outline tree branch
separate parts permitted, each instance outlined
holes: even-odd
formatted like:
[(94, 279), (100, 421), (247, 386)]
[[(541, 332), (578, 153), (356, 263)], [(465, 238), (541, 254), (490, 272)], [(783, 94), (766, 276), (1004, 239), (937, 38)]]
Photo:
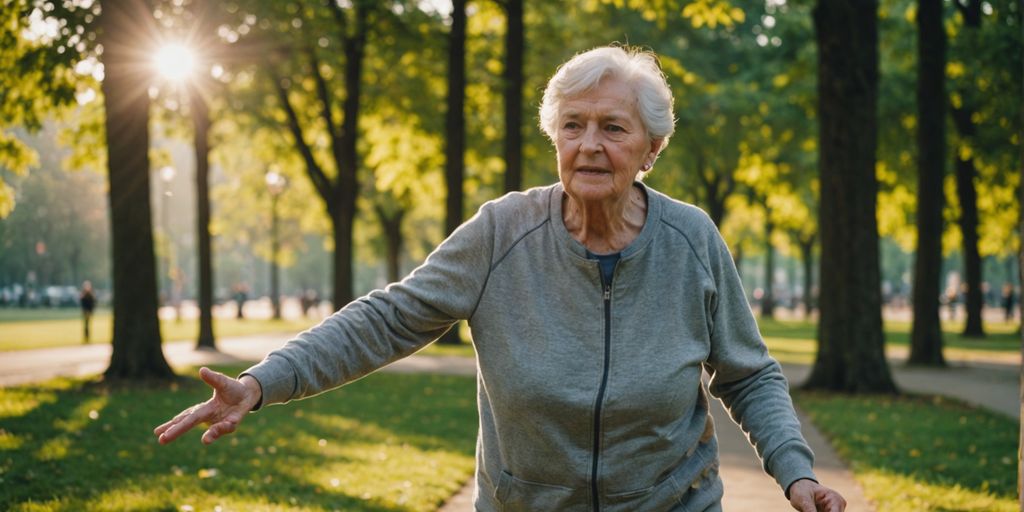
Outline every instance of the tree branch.
[(319, 61), (313, 48), (309, 47), (307, 51), (309, 55), (312, 67), (312, 71), (316, 87), (318, 97), (321, 103), (321, 115), (325, 122), (328, 133), (333, 141), (337, 140), (339, 136), (338, 129), (333, 118), (330, 95), (327, 84), (319, 68)]
[(349, 39), (347, 23), (347, 20), (344, 12), (335, 0), (328, 0), (328, 4), (332, 14), (338, 26), (343, 45), (347, 43)]
[(277, 93), (288, 118), (288, 126), (293, 136), (297, 148), (306, 164), (307, 173), (318, 192), (323, 198), (327, 199), (331, 198), (331, 182), (317, 163), (310, 147), (305, 141), (297, 115), (288, 98), (287, 91), (283, 85), (280, 77), (275, 72), (272, 76), (275, 89)]

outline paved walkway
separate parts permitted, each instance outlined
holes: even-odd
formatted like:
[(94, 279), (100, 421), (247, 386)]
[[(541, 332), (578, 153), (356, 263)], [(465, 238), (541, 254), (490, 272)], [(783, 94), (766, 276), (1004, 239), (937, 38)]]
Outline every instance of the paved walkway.
[[(1020, 419), (1019, 384), (1020, 359), (998, 357), (988, 361), (952, 362), (950, 369), (938, 370), (906, 367), (896, 360), (892, 365), (894, 376), (901, 389), (914, 392), (944, 394), (1000, 412), (1014, 418)], [(716, 417), (721, 455), (721, 473), (727, 489), (722, 507), (726, 510), (791, 511), (791, 507), (774, 481), (764, 473), (752, 449), (739, 429), (728, 417), (717, 400), (713, 400), (712, 414)], [(102, 372), (109, 362), (110, 345), (90, 345), (3, 353), (0, 357), (0, 386), (23, 384), (63, 375), (84, 375)], [(194, 351), (192, 342), (165, 343), (164, 352), (172, 366), (179, 368), (196, 365), (255, 361), (284, 342), (288, 334), (250, 336), (218, 340), (220, 352)], [(850, 512), (873, 511), (851, 474), (815, 427), (801, 415), (804, 434), (816, 454), (816, 472), (823, 483), (837, 489), (847, 498)], [(476, 375), (473, 359), (459, 357), (413, 356), (387, 366), (387, 371), (412, 372), (430, 372)], [(470, 482), (442, 508), (442, 512), (467, 512), (472, 510)], [(791, 383), (800, 384), (810, 372), (807, 365), (784, 365), (784, 370)]]

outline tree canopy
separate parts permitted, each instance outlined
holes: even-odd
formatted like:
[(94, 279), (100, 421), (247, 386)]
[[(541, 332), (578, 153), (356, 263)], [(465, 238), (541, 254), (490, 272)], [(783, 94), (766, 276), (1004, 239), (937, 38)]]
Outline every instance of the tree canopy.
[[(264, 176), (272, 169), (288, 179), (278, 203), (281, 231), (278, 263), (285, 267), (288, 293), (311, 287), (346, 300), (394, 279), (418, 263), (444, 235), (446, 185), (444, 178), (450, 34), (453, 17), (450, 2), (404, 0), (331, 2), (231, 0), (201, 11), (198, 0), (143, 1), (153, 20), (137, 46), (146, 61), (154, 61), (153, 42), (192, 44), (210, 115), (211, 231), (221, 267), (215, 287), (221, 291), (246, 278), (265, 289), (262, 268), (271, 258), (269, 194)], [(536, 109), (544, 86), (559, 64), (580, 51), (603, 44), (631, 44), (655, 50), (673, 91), (678, 122), (675, 136), (646, 180), (654, 187), (705, 209), (722, 230), (738, 262), (777, 254), (804, 262), (804, 301), (813, 303), (811, 266), (819, 252), (818, 54), (810, 2), (777, 0), (581, 0), (574, 2), (526, 2), (475, 0), (466, 2), (463, 179), (463, 217), (506, 191), (506, 162), (522, 171), (509, 179), (524, 189), (557, 179), (553, 148), (537, 127)], [(106, 168), (102, 81), (106, 78), (96, 22), (104, 3), (85, 0), (11, 0), (0, 9), (0, 214), (4, 254), (0, 255), (0, 284), (23, 282), (28, 271), (40, 276), (42, 264), (31, 257), (37, 239), (26, 219), (44, 219), (56, 232), (78, 226), (42, 203), (62, 192), (52, 178), (65, 170)], [(948, 261), (962, 254), (961, 201), (952, 171), (954, 157), (971, 160), (976, 170), (978, 255), (1005, 259), (1018, 251), (1020, 166), (1021, 14), (1018, 1), (943, 1), (942, 24), (949, 42), (944, 76), (951, 112), (970, 105), (969, 137), (948, 122), (944, 133), (950, 154), (944, 180), (942, 250)], [(879, 36), (878, 149), (874, 167), (878, 183), (877, 230), (883, 241), (911, 254), (917, 246), (916, 42), (917, 0), (879, 0), (876, 16)], [(189, 179), (194, 162), (173, 144), (191, 137), (188, 100), (146, 69), (151, 100), (151, 172), (169, 164), (179, 171), (169, 203), (181, 213), (155, 229), (159, 255), (165, 238), (180, 246), (176, 257), (186, 260), (197, 240), (189, 238), (193, 195), (177, 183)], [(87, 241), (91, 253), (106, 253), (104, 234)], [(75, 272), (54, 269), (52, 279), (69, 285)], [(106, 218), (95, 201), (81, 218)], [(522, 140), (507, 139), (507, 131), (518, 123)], [(68, 150), (57, 159), (49, 148), (58, 142)], [(519, 120), (507, 124), (509, 109), (518, 109)], [(517, 79), (508, 66), (522, 66), (521, 84)], [(509, 32), (522, 29), (522, 48)], [(179, 267), (194, 273), (195, 264), (183, 260)], [(71, 251), (58, 242), (51, 242), (52, 251)], [(508, 98), (519, 87), (520, 103)]]

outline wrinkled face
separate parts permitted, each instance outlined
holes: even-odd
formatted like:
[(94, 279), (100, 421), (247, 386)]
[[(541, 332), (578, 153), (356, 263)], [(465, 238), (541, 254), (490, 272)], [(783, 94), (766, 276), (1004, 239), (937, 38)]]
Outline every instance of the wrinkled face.
[(626, 197), (637, 174), (646, 163), (653, 164), (662, 139), (651, 140), (639, 114), (636, 95), (632, 88), (622, 80), (612, 78), (602, 80), (597, 87), (576, 96), (563, 100), (559, 110), (555, 145), (557, 152), (560, 180), (569, 196), (580, 201), (616, 201)]

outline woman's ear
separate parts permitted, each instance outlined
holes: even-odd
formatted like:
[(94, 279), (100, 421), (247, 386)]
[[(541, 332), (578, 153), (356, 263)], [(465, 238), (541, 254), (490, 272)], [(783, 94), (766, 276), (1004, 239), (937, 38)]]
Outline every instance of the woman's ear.
[(664, 141), (666, 140), (662, 137), (658, 138), (652, 138), (651, 141), (650, 154), (651, 152), (651, 160), (652, 166), (654, 161), (660, 153), (663, 148)]

